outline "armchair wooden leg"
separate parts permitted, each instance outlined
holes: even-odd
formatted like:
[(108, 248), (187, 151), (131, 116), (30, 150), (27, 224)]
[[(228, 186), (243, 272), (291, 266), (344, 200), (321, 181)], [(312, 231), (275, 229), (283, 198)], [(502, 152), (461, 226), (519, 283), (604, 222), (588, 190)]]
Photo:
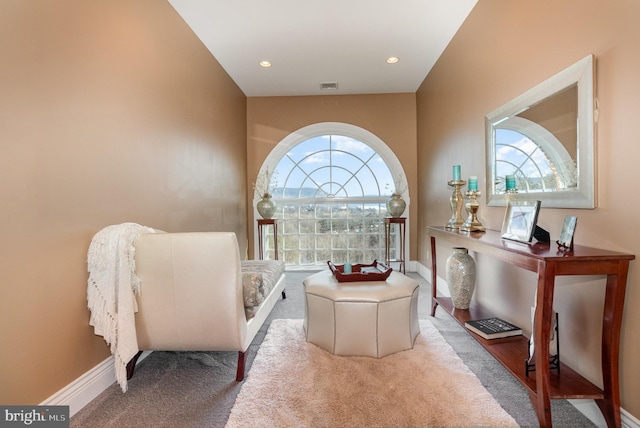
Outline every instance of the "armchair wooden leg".
[(129, 380), (133, 377), (135, 368), (137, 361), (142, 353), (144, 351), (139, 351), (127, 364), (126, 366), (127, 380)]
[(239, 351), (238, 354), (237, 370), (236, 379), (237, 382), (241, 382), (244, 378), (245, 364), (245, 352)]

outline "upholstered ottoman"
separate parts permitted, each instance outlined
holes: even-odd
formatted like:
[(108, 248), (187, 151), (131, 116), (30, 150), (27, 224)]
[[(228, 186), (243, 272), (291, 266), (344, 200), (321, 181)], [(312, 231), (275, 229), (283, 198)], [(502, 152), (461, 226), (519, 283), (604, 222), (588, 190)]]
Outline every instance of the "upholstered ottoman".
[(379, 358), (404, 350), (413, 348), (414, 341), (419, 332), (417, 309), (419, 286), (416, 281), (401, 273), (395, 271), (384, 281), (338, 282), (330, 271), (323, 271), (310, 276), (303, 281), (305, 296), (305, 309), (304, 328), (306, 340), (336, 355), (368, 356)]

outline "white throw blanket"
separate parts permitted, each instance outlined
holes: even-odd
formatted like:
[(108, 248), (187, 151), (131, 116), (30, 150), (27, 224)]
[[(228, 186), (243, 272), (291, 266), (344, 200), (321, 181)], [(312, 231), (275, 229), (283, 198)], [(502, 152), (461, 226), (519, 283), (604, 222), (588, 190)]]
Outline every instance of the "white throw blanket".
[(103, 336), (110, 348), (115, 360), (116, 379), (124, 393), (127, 389), (126, 365), (138, 351), (134, 314), (138, 310), (135, 296), (140, 290), (140, 284), (135, 272), (135, 249), (134, 244), (140, 233), (149, 232), (154, 233), (153, 229), (134, 223), (125, 223), (106, 227), (97, 233), (93, 238), (89, 248), (87, 261), (89, 274), (87, 294), (88, 306), (91, 312), (90, 322), (96, 335)]

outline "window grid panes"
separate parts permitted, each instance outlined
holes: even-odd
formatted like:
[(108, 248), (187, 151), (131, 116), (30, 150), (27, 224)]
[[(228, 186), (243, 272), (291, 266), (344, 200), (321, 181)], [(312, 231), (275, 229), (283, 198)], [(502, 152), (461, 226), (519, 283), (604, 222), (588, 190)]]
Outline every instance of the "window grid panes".
[[(525, 192), (538, 192), (559, 191), (562, 182), (558, 176), (557, 169), (551, 156), (543, 150), (540, 144), (536, 143), (526, 135), (514, 130), (497, 128), (496, 133), (496, 141), (502, 142), (496, 144), (496, 175), (501, 178), (511, 174), (515, 176), (517, 190)], [(496, 191), (502, 193), (506, 191), (505, 187), (506, 183), (502, 181), (496, 184)]]
[[(279, 259), (284, 261), (286, 265), (315, 266), (325, 265), (330, 260), (336, 263), (343, 263), (347, 261), (354, 263), (369, 263), (375, 260), (384, 261), (384, 216), (387, 212), (385, 203), (348, 204), (340, 203), (318, 203), (313, 210), (306, 203), (301, 206), (294, 202), (284, 205), (279, 204), (276, 216), (279, 220)], [(391, 257), (395, 259), (395, 236), (392, 236)], [(268, 230), (266, 243), (273, 243), (272, 231)], [(269, 254), (273, 254), (271, 245)]]
[[(278, 207), (275, 217), (279, 223), (279, 259), (289, 266), (324, 266), (329, 260), (335, 263), (369, 263), (375, 260), (384, 261), (384, 218), (386, 214), (386, 201), (395, 189), (393, 177), (389, 168), (377, 152), (361, 141), (340, 135), (324, 135), (308, 139), (291, 148), (276, 166), (270, 182), (274, 199)], [(399, 241), (392, 235), (391, 258), (395, 258), (399, 251), (395, 243)], [(266, 250), (271, 255), (273, 251), (271, 247)]]

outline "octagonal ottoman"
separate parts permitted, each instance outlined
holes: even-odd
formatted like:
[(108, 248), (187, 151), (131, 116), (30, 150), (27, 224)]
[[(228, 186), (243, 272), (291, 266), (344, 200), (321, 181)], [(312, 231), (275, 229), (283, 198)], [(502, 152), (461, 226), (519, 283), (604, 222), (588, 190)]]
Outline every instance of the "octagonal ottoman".
[(335, 355), (356, 356), (366, 356), (380, 358), (403, 350), (412, 349), (416, 337), (419, 333), (417, 309), (419, 290), (419, 285), (417, 281), (399, 272), (392, 272), (386, 281), (339, 282), (330, 271), (322, 271), (308, 277), (303, 281), (305, 301), (304, 329), (306, 340)]

